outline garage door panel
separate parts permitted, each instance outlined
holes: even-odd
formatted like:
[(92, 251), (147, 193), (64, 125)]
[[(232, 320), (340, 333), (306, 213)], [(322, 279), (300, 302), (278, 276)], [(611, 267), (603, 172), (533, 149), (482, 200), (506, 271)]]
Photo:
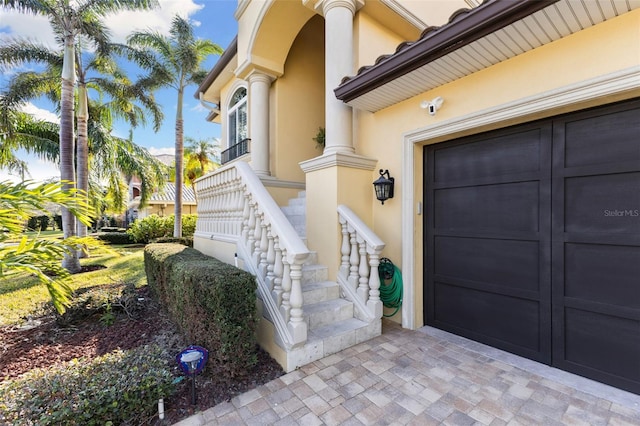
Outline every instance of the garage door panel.
[(538, 171), (540, 167), (540, 129), (536, 128), (530, 130), (514, 133), (471, 144), (465, 144), (435, 151), (434, 183), (445, 181), (450, 182), (474, 180), (530, 171)]
[(640, 330), (640, 321), (568, 308), (565, 313), (565, 362), (571, 364), (576, 371), (590, 369), (602, 375), (608, 375), (616, 377), (620, 380), (631, 382), (640, 382)]
[(527, 356), (540, 351), (539, 320), (540, 322), (539, 303), (535, 301), (510, 297), (505, 295), (492, 293), (450, 285), (443, 283), (435, 282), (435, 321), (441, 326), (455, 329), (459, 333), (496, 346), (519, 353), (525, 351)]
[(486, 283), (510, 289), (518, 289), (538, 292), (539, 288), (539, 241), (526, 241), (493, 239), (448, 237), (438, 236), (435, 240), (435, 246), (434, 273), (454, 279)]
[(520, 182), (508, 184), (489, 185), (444, 189), (434, 191), (434, 199), (436, 207), (434, 214), (434, 227), (439, 230), (478, 230), (503, 232), (508, 231), (532, 231), (537, 232), (539, 228), (539, 183), (535, 182)]
[[(425, 253), (425, 317), (429, 324), (640, 394), (640, 98), (633, 101), (578, 112), (425, 148), (425, 201), (427, 206)], [(527, 158), (517, 159), (516, 152), (527, 152)]]
[(631, 308), (640, 310), (640, 247), (585, 244), (575, 244), (565, 244), (565, 280), (564, 295), (568, 297)]
[(565, 178), (565, 214), (564, 219), (566, 232), (581, 233), (597, 232), (610, 233), (626, 233), (634, 229), (640, 230), (640, 172), (628, 173)]
[(594, 117), (589, 117), (578, 120), (569, 121), (564, 124), (565, 152), (564, 151), (565, 167), (571, 167), (611, 163), (618, 163), (631, 160), (640, 161), (640, 149), (633, 144), (628, 143), (629, 140), (640, 138), (640, 110), (632, 109)]

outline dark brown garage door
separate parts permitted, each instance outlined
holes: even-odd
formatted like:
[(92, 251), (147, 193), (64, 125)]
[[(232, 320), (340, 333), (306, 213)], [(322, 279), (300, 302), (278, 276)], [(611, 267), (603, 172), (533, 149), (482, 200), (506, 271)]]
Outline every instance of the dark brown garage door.
[(640, 100), (587, 111), (427, 147), (425, 151), (425, 230), (425, 316), (428, 324), (570, 371), (640, 393)]

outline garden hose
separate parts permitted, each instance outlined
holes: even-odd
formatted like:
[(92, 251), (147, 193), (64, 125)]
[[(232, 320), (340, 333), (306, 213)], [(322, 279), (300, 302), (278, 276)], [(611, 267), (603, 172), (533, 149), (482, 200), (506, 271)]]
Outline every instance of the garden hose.
[[(385, 308), (396, 309), (390, 314), (382, 316), (386, 317), (391, 317), (395, 315), (401, 307), (403, 294), (403, 283), (400, 269), (395, 266), (388, 258), (381, 258), (379, 263), (378, 272), (381, 284), (380, 287), (380, 297)], [(389, 280), (391, 281), (389, 283), (385, 282)]]

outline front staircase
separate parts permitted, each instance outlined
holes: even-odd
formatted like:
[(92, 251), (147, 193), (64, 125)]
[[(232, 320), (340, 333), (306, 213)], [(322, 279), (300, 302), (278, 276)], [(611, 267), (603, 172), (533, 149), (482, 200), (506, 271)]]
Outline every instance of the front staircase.
[[(308, 327), (308, 339), (303, 347), (294, 349), (292, 355), (296, 368), (377, 336), (381, 334), (381, 323), (380, 319), (368, 322), (357, 318), (361, 316), (353, 302), (344, 298), (339, 285), (336, 281), (330, 281), (328, 277), (328, 268), (317, 263), (317, 253), (311, 251), (307, 261), (303, 264), (302, 273), (303, 315)], [(303, 241), (306, 243), (306, 235), (305, 192), (301, 191), (296, 198), (289, 200), (288, 205), (281, 208), (284, 214)]]
[(343, 237), (338, 253), (323, 255), (323, 259), (341, 259), (336, 277), (328, 277), (328, 266), (318, 264), (318, 255), (307, 248), (306, 241), (305, 193), (302, 192), (285, 207), (278, 206), (260, 179), (246, 162), (238, 162), (219, 169), (195, 182), (198, 195), (198, 219), (194, 236), (194, 247), (212, 256), (232, 262), (228, 255), (236, 252), (238, 265), (256, 276), (258, 303), (261, 320), (258, 327), (258, 341), (288, 372), (309, 363), (379, 335), (381, 331), (382, 303), (380, 299), (378, 269), (380, 254), (385, 245), (357, 215), (344, 205), (338, 206), (335, 219)]

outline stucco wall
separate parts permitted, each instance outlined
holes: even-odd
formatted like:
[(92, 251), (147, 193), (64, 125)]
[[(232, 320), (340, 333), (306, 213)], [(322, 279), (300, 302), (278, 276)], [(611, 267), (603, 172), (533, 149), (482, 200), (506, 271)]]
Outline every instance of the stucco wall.
[[(403, 167), (403, 143), (405, 134), (437, 125), (444, 121), (452, 120), (542, 93), (569, 91), (574, 84), (634, 67), (640, 66), (640, 10), (637, 10), (519, 56), (375, 113), (357, 112), (358, 154), (378, 159), (380, 168), (388, 168), (396, 180), (396, 194), (401, 194), (404, 182), (399, 178)], [(522, 116), (460, 133), (454, 133), (418, 144), (413, 149), (413, 161), (415, 169), (413, 180), (415, 202), (422, 202), (422, 150), (421, 146), (487, 130), (611, 102), (625, 98), (640, 96), (640, 88), (615, 96), (607, 96), (585, 103), (578, 103), (560, 108), (549, 105), (548, 109), (534, 115)], [(382, 205), (373, 203), (373, 229), (387, 244), (384, 254), (399, 263), (403, 248), (402, 215), (401, 200), (397, 198)], [(414, 286), (417, 327), (422, 324), (422, 217), (416, 215), (417, 205), (413, 204), (414, 220), (413, 226), (415, 271), (413, 283), (405, 283)], [(437, 96), (444, 97), (444, 104), (434, 118), (419, 107), (421, 101), (432, 99)]]
[(316, 143), (312, 140), (316, 135), (319, 127), (324, 127), (325, 116), (324, 107), (324, 20), (316, 15), (303, 28), (291, 47), (284, 68), (284, 74), (273, 83), (271, 94), (271, 118), (270, 122), (271, 138), (271, 160), (272, 174), (279, 179), (300, 182), (306, 181), (304, 174), (298, 165), (299, 162), (318, 156), (323, 151), (316, 149)]

